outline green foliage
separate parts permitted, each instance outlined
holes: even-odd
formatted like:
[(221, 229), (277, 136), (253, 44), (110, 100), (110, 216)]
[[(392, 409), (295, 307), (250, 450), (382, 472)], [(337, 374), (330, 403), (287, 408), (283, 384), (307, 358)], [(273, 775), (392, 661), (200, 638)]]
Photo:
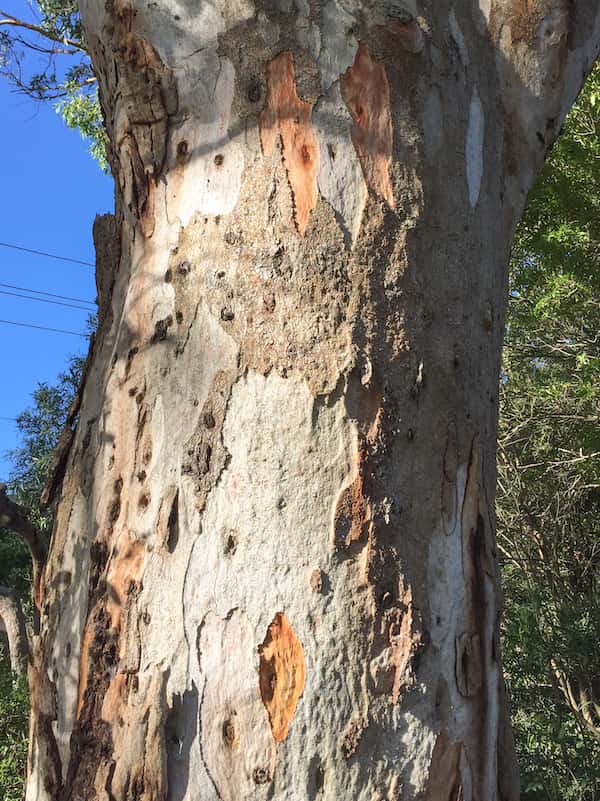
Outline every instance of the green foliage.
[(80, 357), (71, 357), (66, 371), (60, 374), (55, 384), (39, 383), (33, 394), (33, 405), (20, 414), (17, 419), (17, 426), (21, 436), (21, 445), (9, 454), (13, 467), (8, 482), (11, 493), (17, 502), (27, 507), (31, 512), (31, 519), (35, 526), (45, 534), (49, 536), (51, 523), (51, 514), (43, 511), (39, 508), (39, 496), (45, 485), (51, 458), (56, 446), (70, 406), (78, 386), (84, 361)]
[[(56, 384), (40, 383), (33, 394), (33, 404), (18, 417), (17, 423), (21, 436), (21, 445), (10, 454), (13, 467), (8, 483), (11, 496), (30, 510), (32, 522), (49, 539), (52, 523), (52, 513), (39, 508), (39, 495), (45, 485), (51, 456), (57, 443), (80, 379), (83, 362), (81, 358), (75, 357), (70, 360), (66, 371), (60, 375)], [(5, 801), (21, 801), (27, 750), (28, 698), (26, 677), (16, 680), (11, 673), (6, 642), (0, 637), (0, 800)], [(8, 531), (0, 529), (0, 584), (11, 587), (19, 593), (25, 612), (31, 614), (31, 564), (28, 550), (20, 538)]]
[(108, 141), (102, 118), (97, 91), (87, 94), (80, 91), (78, 84), (71, 82), (66, 87), (67, 96), (57, 104), (57, 110), (69, 128), (79, 130), (82, 136), (90, 142), (89, 149), (92, 156), (106, 173), (109, 169), (106, 156)]
[(0, 30), (0, 72), (20, 91), (39, 101), (50, 101), (70, 128), (77, 128), (90, 145), (90, 152), (104, 170), (108, 170), (106, 155), (107, 140), (98, 99), (97, 84), (89, 56), (77, 4), (72, 0), (38, 0), (30, 4), (30, 18), (22, 20), (0, 11), (0, 18), (10, 19), (12, 24)]
[(503, 552), (506, 607), (504, 622), (504, 654), (513, 701), (515, 733), (523, 777), (523, 801), (591, 801), (600, 797), (600, 595), (600, 245), (600, 70), (597, 66), (565, 124), (565, 129), (531, 195), (513, 250), (510, 302), (504, 361), (499, 447), (498, 539)]
[(23, 784), (27, 753), (29, 703), (26, 676), (21, 676), (17, 681), (11, 674), (6, 648), (0, 644), (0, 797), (5, 801), (21, 801), (23, 796)]

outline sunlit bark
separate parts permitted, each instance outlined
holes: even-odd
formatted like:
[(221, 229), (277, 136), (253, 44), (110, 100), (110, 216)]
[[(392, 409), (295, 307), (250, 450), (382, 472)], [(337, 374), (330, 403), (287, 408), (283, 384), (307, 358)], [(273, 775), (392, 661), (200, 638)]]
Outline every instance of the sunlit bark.
[(82, 12), (103, 101), (117, 190), (116, 221), (97, 226), (102, 313), (66, 470), (44, 585), (42, 633), (36, 644), (28, 801), (126, 801), (271, 799), (481, 801), (517, 799), (518, 789), (498, 651), (499, 592), (494, 513), (497, 389), (510, 240), (530, 185), (599, 46), (598, 2), (412, 3), (347, 0), (255, 2), (160, 0), (151, 4), (83, 0)]

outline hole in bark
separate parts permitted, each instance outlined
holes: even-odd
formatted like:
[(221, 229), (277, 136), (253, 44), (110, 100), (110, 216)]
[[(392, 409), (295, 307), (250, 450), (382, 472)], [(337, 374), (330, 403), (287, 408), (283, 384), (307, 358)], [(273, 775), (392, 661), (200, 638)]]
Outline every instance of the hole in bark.
[(141, 495), (139, 499), (138, 504), (141, 509), (145, 509), (149, 506), (150, 502), (150, 496), (146, 493), (145, 493)]
[(115, 481), (114, 488), (115, 497), (111, 505), (109, 515), (109, 520), (111, 524), (114, 524), (117, 520), (120, 514), (121, 509), (121, 505), (120, 496), (123, 484), (121, 477)]
[(247, 95), (249, 100), (254, 103), (258, 102), (261, 98), (261, 86), (257, 81), (253, 81), (250, 85), (248, 89)]
[(168, 283), (170, 283), (172, 280), (172, 270), (169, 268), (166, 272), (164, 277), (164, 281)]
[(155, 329), (154, 333), (151, 338), (151, 344), (164, 341), (167, 337), (169, 328), (173, 323), (173, 319), (171, 315), (168, 315), (165, 319), (159, 320), (155, 323)]
[(310, 151), (307, 145), (303, 144), (301, 148), (301, 157), (304, 164), (309, 164), (311, 160), (311, 156)]
[(223, 724), (222, 735), (223, 733), (223, 739), (226, 745), (230, 748), (234, 746), (237, 740), (237, 735), (233, 721), (229, 717)]
[(167, 524), (167, 530), (168, 534), (167, 539), (167, 546), (169, 553), (173, 553), (178, 543), (179, 537), (178, 501), (178, 489), (175, 493), (172, 503)]
[(258, 785), (262, 785), (267, 784), (270, 780), (270, 775), (268, 770), (264, 768), (256, 768), (253, 772), (253, 777), (254, 783)]
[(214, 162), (217, 167), (221, 167), (223, 165), (224, 161), (224, 156), (221, 154), (217, 154), (214, 158)]
[(188, 145), (187, 141), (183, 140), (178, 143), (177, 148), (177, 156), (180, 158), (184, 158), (188, 153)]
[(237, 548), (237, 537), (231, 532), (227, 537), (224, 550), (226, 555), (233, 555)]
[(327, 147), (329, 155), (333, 162), (336, 158), (336, 150), (334, 145), (330, 143)]
[(181, 311), (177, 311), (176, 314), (176, 320), (178, 324), (182, 323), (183, 319), (183, 314)]

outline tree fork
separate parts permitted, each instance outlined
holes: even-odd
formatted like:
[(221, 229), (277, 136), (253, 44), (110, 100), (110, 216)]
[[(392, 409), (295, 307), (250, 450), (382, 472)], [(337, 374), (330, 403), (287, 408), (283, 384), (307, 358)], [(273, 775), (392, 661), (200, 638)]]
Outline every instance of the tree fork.
[(99, 84), (116, 184), (117, 270), (95, 345), (64, 476), (44, 585), (42, 630), (34, 661), (39, 683), (33, 706), (27, 801), (143, 801), (256, 798), (511, 801), (519, 795), (498, 647), (499, 590), (494, 512), (497, 399), (509, 246), (530, 185), (598, 51), (599, 2), (471, 2), (467, 4), (332, 0), (325, 2), (213, 2), (101, 3), (82, 0), (82, 17)]

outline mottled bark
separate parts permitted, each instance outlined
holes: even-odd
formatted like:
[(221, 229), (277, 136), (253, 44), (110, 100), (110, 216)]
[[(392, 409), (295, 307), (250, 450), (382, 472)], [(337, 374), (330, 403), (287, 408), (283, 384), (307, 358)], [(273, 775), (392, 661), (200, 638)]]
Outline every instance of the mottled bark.
[(5, 632), (7, 638), (11, 668), (14, 673), (21, 674), (26, 670), (29, 653), (29, 649), (26, 626), (26, 622), (19, 598), (12, 589), (0, 586), (0, 630)]
[(117, 242), (100, 242), (112, 288), (101, 320), (66, 468), (46, 574), (42, 633), (36, 647), (28, 801), (237, 801), (248, 799), (489, 801), (517, 799), (518, 787), (500, 665), (498, 625), (501, 603), (495, 544), (494, 497), (497, 390), (510, 240), (530, 185), (598, 49), (600, 3), (550, 0), (467, 3), (291, 0), (133, 3), (82, 0), (83, 19), (100, 86), (117, 186)]

